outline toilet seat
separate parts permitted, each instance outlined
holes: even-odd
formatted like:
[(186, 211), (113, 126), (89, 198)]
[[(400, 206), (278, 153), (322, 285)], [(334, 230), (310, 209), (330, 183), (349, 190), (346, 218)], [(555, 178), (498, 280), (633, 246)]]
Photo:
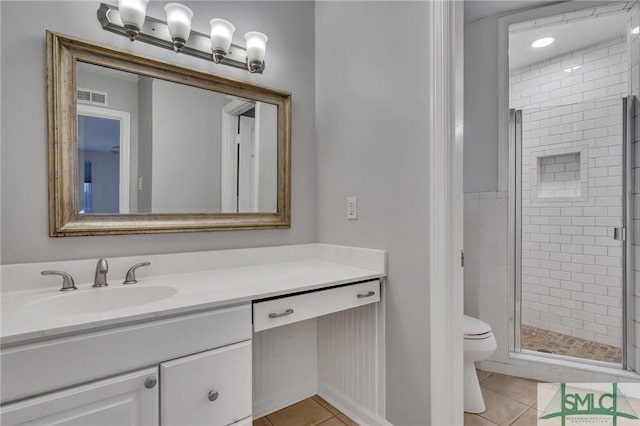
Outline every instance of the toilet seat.
[(487, 338), (491, 336), (491, 327), (486, 323), (476, 318), (464, 315), (463, 329), (464, 335), (464, 339), (483, 339)]

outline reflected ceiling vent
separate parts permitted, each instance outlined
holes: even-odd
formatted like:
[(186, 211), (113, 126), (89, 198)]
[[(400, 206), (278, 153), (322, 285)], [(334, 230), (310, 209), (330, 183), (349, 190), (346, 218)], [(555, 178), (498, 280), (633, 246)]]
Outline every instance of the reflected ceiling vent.
[(105, 92), (101, 92), (89, 89), (77, 88), (77, 99), (79, 103), (101, 106), (108, 106), (108, 94)]

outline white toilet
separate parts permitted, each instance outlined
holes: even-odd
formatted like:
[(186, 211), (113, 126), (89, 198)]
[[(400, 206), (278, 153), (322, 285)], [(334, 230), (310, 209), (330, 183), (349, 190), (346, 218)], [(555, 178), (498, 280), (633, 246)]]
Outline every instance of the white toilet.
[(486, 408), (476, 372), (475, 362), (483, 360), (491, 356), (497, 347), (497, 343), (489, 325), (481, 320), (465, 315), (464, 322), (464, 411), (471, 413), (480, 413), (485, 412)]

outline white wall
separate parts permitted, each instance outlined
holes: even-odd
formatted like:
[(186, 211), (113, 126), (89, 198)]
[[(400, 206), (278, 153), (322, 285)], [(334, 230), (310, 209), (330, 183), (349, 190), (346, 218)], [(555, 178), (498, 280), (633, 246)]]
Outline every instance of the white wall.
[(154, 78), (152, 86), (152, 213), (208, 213), (221, 211), (220, 167), (221, 163), (221, 114), (224, 98), (224, 94), (166, 81)]
[[(323, 242), (384, 249), (388, 251), (389, 275), (386, 287), (386, 417), (391, 423), (401, 425), (420, 425), (428, 423), (429, 413), (429, 361), (428, 200), (429, 38), (429, 6), (427, 2), (323, 2), (316, 2), (316, 123), (318, 151), (319, 219), (319, 241)], [(358, 199), (358, 221), (346, 220), (346, 199), (350, 195)]]
[[(0, 52), (2, 93), (1, 106), (1, 224), (2, 264), (41, 261), (205, 250), (242, 247), (290, 244), (316, 241), (316, 162), (314, 134), (315, 105), (314, 6), (312, 2), (227, 1), (211, 2), (190, 1), (185, 3), (195, 12), (193, 28), (207, 34), (209, 18), (221, 15), (236, 25), (235, 42), (244, 44), (242, 36), (247, 30), (260, 29), (270, 37), (265, 74), (260, 75), (182, 55), (143, 43), (131, 42), (125, 38), (103, 30), (96, 18), (99, 1), (39, 2), (1, 1)], [(45, 29), (116, 47), (155, 58), (288, 91), (293, 93), (292, 140), (292, 229), (282, 230), (59, 238), (48, 238), (47, 138), (46, 123), (46, 64)], [(148, 14), (162, 19), (164, 2), (150, 2)]]

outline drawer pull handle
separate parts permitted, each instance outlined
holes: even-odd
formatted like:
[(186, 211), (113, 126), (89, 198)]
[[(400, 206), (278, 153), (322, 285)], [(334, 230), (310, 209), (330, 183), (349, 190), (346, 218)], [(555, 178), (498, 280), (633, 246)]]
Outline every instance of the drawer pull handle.
[(154, 388), (155, 387), (157, 383), (157, 379), (154, 377), (149, 377), (145, 380), (144, 384), (145, 388), (150, 389)]
[(363, 298), (370, 297), (374, 295), (375, 295), (375, 291), (370, 291), (366, 293), (361, 293), (357, 295), (357, 298)]
[(216, 401), (218, 399), (219, 395), (217, 391), (213, 390), (208, 393), (208, 400), (212, 402)]
[(290, 315), (294, 313), (294, 310), (292, 309), (288, 309), (281, 313), (271, 313), (267, 316), (270, 318), (275, 319), (273, 318), (278, 318)]

